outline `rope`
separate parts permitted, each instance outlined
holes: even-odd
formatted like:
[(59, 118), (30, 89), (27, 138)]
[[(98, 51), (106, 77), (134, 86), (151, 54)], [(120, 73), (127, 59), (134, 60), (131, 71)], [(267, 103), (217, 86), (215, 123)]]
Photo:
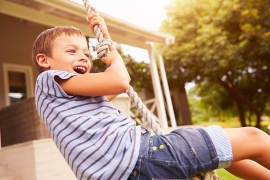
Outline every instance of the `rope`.
[[(163, 130), (161, 129), (159, 124), (157, 123), (155, 118), (152, 114), (142, 102), (142, 101), (137, 94), (133, 89), (132, 86), (129, 85), (129, 87), (126, 92), (128, 96), (129, 96), (131, 100), (137, 108), (142, 116), (147, 122), (150, 127), (151, 127), (155, 134), (164, 134)], [(94, 33), (97, 38), (97, 39), (100, 44), (96, 46), (98, 58), (100, 58), (105, 57), (109, 55), (109, 46), (113, 45), (113, 42), (109, 39), (105, 39), (98, 25), (95, 25), (94, 28)], [(82, 0), (88, 15), (90, 15), (92, 11), (89, 3), (88, 0)]]
[(215, 170), (211, 171), (208, 171), (204, 173), (197, 174), (197, 175), (191, 178), (191, 180), (221, 180), (219, 176), (217, 175)]
[(163, 130), (161, 129), (159, 125), (156, 121), (155, 117), (153, 115), (142, 102), (142, 101), (137, 94), (133, 89), (133, 87), (129, 85), (129, 87), (127, 91), (126, 92), (130, 98), (131, 100), (137, 108), (144, 119), (147, 121), (151, 128), (155, 133), (156, 134), (164, 134)]
[[(137, 108), (142, 116), (147, 122), (150, 126), (156, 135), (157, 134), (164, 134), (163, 130), (160, 127), (155, 118), (152, 114), (142, 102), (142, 101), (137, 94), (133, 89), (133, 87), (129, 85), (129, 87), (127, 91), (126, 92), (128, 96), (129, 96), (131, 100)], [(94, 33), (97, 38), (97, 39), (100, 44), (96, 46), (97, 50), (98, 58), (100, 58), (105, 57), (109, 55), (109, 46), (113, 45), (113, 42), (109, 39), (105, 39), (98, 25), (94, 25)], [(220, 180), (220, 179), (217, 174), (213, 171), (207, 171), (209, 172), (202, 173), (191, 178), (191, 180)], [(88, 0), (82, 0), (88, 15), (90, 15), (92, 11), (89, 3)]]
[[(99, 25), (95, 25), (94, 28), (94, 33), (99, 43), (96, 48), (97, 50), (97, 54), (99, 59), (103, 57), (105, 57), (109, 55), (109, 46), (113, 45), (113, 41), (109, 39), (106, 39), (104, 38), (102, 33), (99, 27), (97, 26)], [(85, 8), (87, 12), (88, 15), (90, 15), (92, 11), (90, 4), (89, 5), (88, 0), (82, 0)]]

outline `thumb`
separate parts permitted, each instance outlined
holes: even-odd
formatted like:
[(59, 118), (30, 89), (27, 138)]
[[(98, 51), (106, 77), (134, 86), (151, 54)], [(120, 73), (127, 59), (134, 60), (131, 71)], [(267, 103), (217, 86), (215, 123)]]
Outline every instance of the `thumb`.
[(110, 45), (109, 47), (109, 51), (115, 51), (117, 49), (113, 46), (115, 45)]

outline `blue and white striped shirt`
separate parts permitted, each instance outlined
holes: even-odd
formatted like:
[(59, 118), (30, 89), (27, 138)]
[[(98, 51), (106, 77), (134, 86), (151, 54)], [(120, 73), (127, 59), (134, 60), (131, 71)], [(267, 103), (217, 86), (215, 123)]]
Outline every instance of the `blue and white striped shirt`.
[(141, 131), (140, 126), (136, 127), (136, 123), (132, 120), (123, 116), (121, 112), (114, 108), (112, 104), (103, 96), (88, 97), (67, 95), (55, 80), (55, 76), (58, 76), (62, 79), (67, 79), (77, 74), (67, 73), (69, 72), (49, 70), (42, 73), (38, 76), (36, 84), (35, 95), (36, 108), (40, 116), (50, 133), (58, 148), (73, 171), (79, 180), (99, 179), (112, 179), (114, 180), (127, 179), (134, 167), (138, 157), (140, 142)]

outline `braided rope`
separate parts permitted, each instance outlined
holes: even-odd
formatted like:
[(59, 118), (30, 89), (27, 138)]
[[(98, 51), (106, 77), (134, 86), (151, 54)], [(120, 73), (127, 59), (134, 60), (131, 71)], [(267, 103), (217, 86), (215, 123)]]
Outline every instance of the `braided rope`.
[[(126, 92), (128, 96), (129, 96), (131, 100), (135, 105), (139, 111), (142, 116), (147, 122), (152, 129), (155, 134), (164, 134), (163, 130), (161, 129), (159, 124), (157, 123), (155, 118), (152, 114), (142, 102), (142, 101), (137, 94), (133, 89), (132, 86), (129, 85), (129, 87), (127, 91)], [(100, 58), (105, 57), (109, 55), (109, 46), (113, 45), (113, 42), (109, 39), (105, 39), (98, 25), (95, 25), (94, 28), (94, 33), (98, 40), (100, 44), (96, 46), (97, 50), (98, 58)], [(88, 15), (90, 15), (92, 11), (89, 3), (88, 0), (82, 0)]]
[(126, 92), (127, 94), (130, 98), (133, 103), (137, 108), (142, 116), (147, 122), (150, 126), (151, 128), (155, 133), (156, 134), (164, 134), (163, 130), (160, 127), (158, 123), (156, 123), (156, 121), (155, 117), (147, 108), (142, 102), (142, 101), (138, 96), (136, 92), (134, 91), (132, 86), (129, 86), (128, 90)]
[[(97, 26), (99, 25), (95, 25), (94, 28), (94, 33), (97, 39), (100, 44), (98, 44), (96, 48), (97, 50), (97, 54), (99, 59), (103, 57), (105, 57), (109, 55), (109, 46), (113, 45), (113, 41), (109, 39), (106, 39), (104, 38), (102, 33), (99, 27)], [(89, 5), (88, 0), (83, 0), (83, 3), (88, 15), (90, 15), (92, 11), (91, 8), (90, 3)]]

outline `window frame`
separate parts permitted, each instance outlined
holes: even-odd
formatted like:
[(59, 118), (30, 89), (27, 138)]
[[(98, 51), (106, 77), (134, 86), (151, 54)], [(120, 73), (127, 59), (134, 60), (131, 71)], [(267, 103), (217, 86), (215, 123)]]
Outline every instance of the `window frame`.
[(3, 63), (3, 73), (4, 87), (5, 105), (7, 106), (11, 105), (9, 95), (9, 87), (8, 72), (10, 71), (24, 73), (25, 75), (26, 90), (26, 94), (27, 98), (33, 97), (34, 96), (34, 92), (33, 75), (33, 71), (31, 66), (15, 64), (5, 63)]

